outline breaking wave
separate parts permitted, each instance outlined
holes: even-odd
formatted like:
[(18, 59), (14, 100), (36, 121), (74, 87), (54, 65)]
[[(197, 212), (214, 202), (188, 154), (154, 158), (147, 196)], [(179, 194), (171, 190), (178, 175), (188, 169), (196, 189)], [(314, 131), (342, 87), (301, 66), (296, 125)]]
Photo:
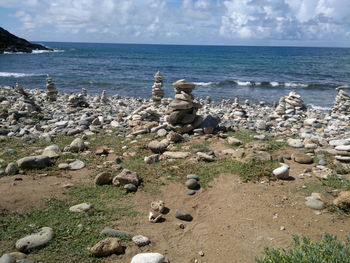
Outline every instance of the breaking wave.
[(31, 74), (21, 73), (5, 72), (0, 72), (0, 77), (9, 77), (20, 78), (25, 77), (42, 76), (47, 74)]

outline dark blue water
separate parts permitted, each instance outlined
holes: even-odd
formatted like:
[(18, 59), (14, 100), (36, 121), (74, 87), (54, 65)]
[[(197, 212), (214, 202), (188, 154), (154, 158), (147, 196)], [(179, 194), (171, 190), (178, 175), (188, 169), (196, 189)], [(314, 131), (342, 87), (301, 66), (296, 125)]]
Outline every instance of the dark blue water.
[(142, 45), (128, 44), (57, 43), (47, 42), (45, 45), (63, 52), (56, 52), (33, 54), (8, 54), (0, 55), (0, 85), (13, 85), (18, 81), (26, 88), (44, 88), (46, 74), (52, 75), (59, 90), (69, 92), (79, 92), (82, 87), (87, 88), (89, 93), (99, 93), (105, 89), (109, 95), (118, 94), (123, 96), (150, 97), (154, 73), (159, 70), (164, 75), (166, 95), (172, 98), (173, 94), (171, 83), (179, 79), (184, 78), (198, 84), (195, 95), (201, 97), (210, 96), (215, 99), (232, 98), (236, 97), (247, 98), (253, 101), (265, 100), (270, 102), (278, 100), (282, 96), (288, 94), (289, 90), (295, 89), (301, 95), (305, 102), (316, 106), (327, 107), (331, 106), (336, 94), (335, 87), (350, 84), (350, 49), (338, 48), (265, 47), (215, 46)]

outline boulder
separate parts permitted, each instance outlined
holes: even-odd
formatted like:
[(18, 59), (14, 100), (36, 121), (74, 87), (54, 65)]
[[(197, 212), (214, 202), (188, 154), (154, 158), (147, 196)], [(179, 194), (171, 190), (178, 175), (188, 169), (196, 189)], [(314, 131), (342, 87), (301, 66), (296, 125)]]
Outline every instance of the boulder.
[(118, 186), (120, 185), (133, 184), (136, 186), (140, 185), (139, 184), (139, 178), (137, 173), (129, 170), (127, 169), (123, 169), (121, 173), (114, 177), (112, 181), (113, 185), (117, 185)]
[(17, 161), (17, 164), (20, 169), (41, 169), (47, 167), (51, 165), (51, 161), (49, 157), (47, 156), (42, 155), (38, 156), (30, 156), (22, 158)]
[(112, 179), (112, 174), (108, 172), (104, 172), (97, 174), (94, 180), (95, 185), (106, 185), (111, 183), (113, 178)]
[(109, 256), (113, 254), (120, 254), (124, 253), (125, 247), (122, 246), (120, 239), (116, 238), (107, 238), (101, 241), (100, 241), (92, 247), (90, 249), (91, 252), (94, 256), (99, 257), (104, 257)]
[(52, 240), (53, 236), (53, 232), (52, 228), (48, 227), (42, 227), (40, 231), (27, 236), (20, 239), (16, 242), (16, 249), (22, 252), (26, 253), (32, 250), (40, 248), (46, 245)]
[(73, 206), (69, 208), (69, 211), (72, 212), (78, 213), (86, 211), (91, 209), (92, 207), (92, 205), (87, 203), (80, 203), (82, 204), (78, 204)]
[(5, 170), (5, 174), (8, 175), (13, 175), (17, 174), (19, 170), (18, 167), (17, 163), (12, 163), (14, 162), (10, 163), (9, 163), (6, 168)]
[(166, 149), (168, 146), (170, 142), (166, 139), (165, 139), (161, 141), (154, 140), (152, 141), (148, 144), (148, 148), (154, 153), (163, 153)]
[(188, 213), (180, 210), (176, 210), (175, 215), (176, 218), (184, 221), (192, 221), (193, 219), (193, 217)]
[(86, 147), (84, 142), (81, 138), (77, 138), (73, 140), (69, 147), (69, 151), (72, 152), (77, 153), (85, 150)]
[(296, 162), (302, 164), (312, 164), (313, 162), (313, 158), (306, 154), (302, 153), (294, 153), (296, 154), (292, 154), (292, 159)]
[(350, 191), (341, 191), (336, 199), (334, 199), (333, 204), (342, 209), (348, 211), (350, 211)]

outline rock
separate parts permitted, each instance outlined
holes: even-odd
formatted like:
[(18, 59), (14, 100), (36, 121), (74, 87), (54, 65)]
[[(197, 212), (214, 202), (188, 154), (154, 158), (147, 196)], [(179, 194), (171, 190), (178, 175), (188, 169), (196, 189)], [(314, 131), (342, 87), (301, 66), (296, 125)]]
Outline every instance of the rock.
[(307, 155), (303, 153), (294, 153), (296, 154), (292, 154), (292, 159), (296, 162), (302, 164), (309, 164), (313, 163), (313, 158), (308, 155)]
[(337, 206), (343, 210), (348, 211), (350, 211), (350, 191), (341, 191), (336, 199), (334, 199), (333, 204)]
[(17, 161), (17, 164), (20, 169), (41, 169), (47, 167), (51, 165), (51, 161), (49, 157), (47, 156), (42, 155), (38, 156), (30, 156), (22, 158)]
[(83, 212), (84, 212), (91, 209), (92, 207), (92, 205), (87, 203), (80, 203), (82, 204), (78, 204), (73, 206), (69, 208), (69, 211), (74, 212), (78, 212), (76, 213)]
[(90, 249), (91, 252), (94, 256), (99, 257), (104, 257), (109, 256), (113, 254), (120, 254), (124, 253), (125, 248), (122, 246), (120, 240), (117, 238), (107, 238), (101, 241), (100, 241), (91, 248)]
[(135, 234), (123, 231), (110, 228), (104, 228), (100, 233), (100, 235), (115, 237), (126, 237), (131, 238), (136, 235)]
[(85, 163), (83, 161), (79, 160), (75, 160), (74, 162), (70, 163), (69, 164), (69, 169), (72, 170), (79, 170), (85, 167)]
[(34, 261), (33, 260), (25, 259), (20, 259), (22, 260), (17, 260), (16, 263), (34, 263)]
[(350, 145), (350, 140), (346, 139), (341, 139), (343, 140), (333, 140), (329, 141), (329, 145), (332, 146), (337, 146), (346, 145)]
[(61, 170), (65, 170), (69, 169), (69, 164), (67, 163), (60, 163), (59, 165), (58, 163), (58, 168)]
[(150, 212), (149, 215), (148, 220), (149, 218), (149, 222), (154, 223), (160, 222), (163, 218), (161, 213), (155, 212)]
[(342, 151), (350, 151), (350, 145), (338, 145), (340, 146), (336, 146), (335, 149), (335, 150)]
[(334, 158), (339, 161), (344, 162), (350, 162), (350, 156), (344, 156), (336, 155)]
[(317, 210), (322, 210), (324, 207), (324, 203), (320, 200), (318, 200), (318, 198), (314, 196), (309, 196), (311, 197), (306, 197), (306, 201), (307, 200), (304, 204), (310, 208)]
[(148, 148), (154, 153), (163, 153), (165, 151), (169, 144), (169, 141), (165, 139), (166, 140), (159, 141), (155, 141), (157, 140), (152, 141), (148, 144)]
[(188, 179), (194, 179), (198, 181), (199, 181), (199, 176), (194, 174), (189, 174), (185, 177)]
[(163, 129), (159, 129), (157, 132), (157, 134), (159, 137), (163, 137), (167, 135), (167, 130)]
[(162, 255), (158, 253), (141, 253), (136, 255), (132, 258), (131, 263), (169, 263), (169, 261)]
[(159, 154), (155, 154), (148, 156), (144, 157), (144, 159), (145, 163), (150, 164), (154, 163), (159, 161)]
[(14, 251), (16, 252), (11, 252), (10, 255), (12, 256), (17, 260), (25, 259), (27, 255), (21, 252)]
[(183, 159), (187, 158), (192, 154), (189, 152), (174, 152), (166, 151), (168, 152), (164, 152), (163, 155), (164, 157), (174, 159)]
[(193, 219), (193, 217), (188, 213), (180, 210), (176, 210), (175, 215), (176, 218), (184, 221), (192, 221)]
[(140, 185), (139, 184), (139, 180), (138, 175), (136, 172), (131, 171), (127, 169), (123, 169), (121, 173), (114, 177), (112, 181), (113, 185), (117, 185), (118, 186), (120, 185), (133, 184), (136, 186)]
[(84, 141), (80, 138), (77, 138), (73, 140), (69, 147), (69, 151), (77, 153), (85, 150), (85, 145)]
[(59, 156), (60, 149), (59, 148), (57, 145), (51, 145), (47, 147), (46, 147), (43, 152), (42, 155), (48, 156), (50, 158), (58, 158)]
[(94, 184), (97, 185), (106, 185), (111, 183), (113, 178), (112, 179), (112, 174), (108, 172), (103, 172), (98, 174), (97, 174), (94, 180)]
[(187, 193), (187, 195), (193, 195), (197, 192), (194, 190), (189, 190)]
[(161, 200), (157, 201), (153, 201), (151, 204), (152, 211), (153, 209), (156, 212), (163, 213), (165, 209), (165, 202)]
[(289, 178), (289, 167), (287, 165), (283, 165), (273, 170), (273, 174), (276, 178), (281, 179), (285, 179)]
[(17, 174), (19, 170), (17, 164), (18, 163), (12, 163), (14, 162), (10, 163), (9, 163), (6, 168), (5, 170), (5, 174), (8, 175), (13, 175)]
[(166, 137), (169, 142), (172, 142), (177, 143), (183, 141), (184, 139), (182, 135), (173, 131), (172, 131), (168, 133), (167, 137)]
[(13, 255), (7, 254), (5, 254), (1, 256), (0, 259), (0, 263), (16, 263), (16, 261), (15, 257), (11, 256)]
[(144, 246), (149, 244), (150, 242), (149, 238), (146, 237), (141, 235), (137, 235), (132, 237), (132, 241), (137, 245), (140, 246)]
[(32, 250), (40, 248), (47, 245), (52, 239), (53, 237), (53, 232), (52, 228), (48, 227), (43, 227), (38, 233), (34, 233), (18, 240), (16, 243), (16, 249), (22, 252), (26, 253)]
[(188, 179), (185, 184), (187, 187), (187, 188), (192, 190), (197, 189), (198, 185), (198, 181), (194, 179)]
[(320, 160), (319, 160), (318, 164), (322, 166), (326, 166), (328, 163), (326, 160), (322, 159)]
[(99, 156), (104, 155), (108, 155), (109, 154), (108, 149), (105, 148), (105, 147), (101, 147), (95, 151), (95, 154)]
[(228, 144), (234, 146), (238, 146), (242, 144), (243, 143), (239, 140), (233, 137), (228, 137), (227, 140)]
[(215, 161), (215, 157), (206, 153), (202, 152), (197, 152), (198, 160), (201, 161), (210, 162)]
[(303, 141), (300, 139), (293, 139), (289, 138), (287, 141), (287, 142), (290, 147), (297, 148), (303, 148), (304, 146)]
[(123, 188), (129, 193), (132, 192), (136, 192), (138, 188), (133, 184), (125, 184)]

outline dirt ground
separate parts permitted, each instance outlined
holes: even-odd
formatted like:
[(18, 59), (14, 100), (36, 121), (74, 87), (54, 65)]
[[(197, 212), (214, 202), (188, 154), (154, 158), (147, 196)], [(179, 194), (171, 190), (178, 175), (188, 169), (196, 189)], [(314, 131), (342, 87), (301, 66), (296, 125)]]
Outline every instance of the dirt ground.
[[(291, 168), (291, 175), (296, 180), (252, 183), (242, 183), (238, 175), (228, 174), (220, 175), (211, 182), (210, 187), (200, 190), (193, 196), (188, 196), (186, 187), (180, 183), (172, 183), (161, 188), (161, 194), (153, 195), (140, 191), (131, 197), (135, 207), (140, 213), (132, 225), (121, 229), (149, 237), (152, 243), (142, 249), (132, 245), (127, 248), (125, 255), (108, 257), (105, 262), (129, 263), (133, 255), (142, 252), (158, 252), (167, 256), (172, 263), (191, 263), (195, 262), (208, 263), (218, 262), (223, 263), (252, 263), (256, 257), (261, 256), (265, 246), (289, 248), (292, 234), (302, 234), (310, 236), (314, 240), (319, 240), (322, 233), (326, 232), (337, 235), (342, 240), (350, 233), (350, 220), (327, 212), (320, 214), (305, 206), (305, 195), (299, 191), (305, 183), (318, 182), (317, 178), (309, 177), (301, 180), (298, 176), (308, 165), (297, 164), (292, 161), (287, 161)], [(59, 176), (37, 177), (21, 175), (4, 177), (0, 178), (0, 208), (4, 208), (14, 211), (20, 211), (32, 207), (40, 206), (44, 199), (54, 196), (61, 197), (65, 185), (91, 183), (91, 171), (85, 169), (75, 172), (64, 172)], [(148, 223), (148, 214), (150, 210), (150, 203), (156, 200), (163, 200), (170, 212), (164, 216), (165, 221), (161, 223)], [(183, 222), (173, 217), (176, 209), (184, 210), (190, 213), (194, 218), (192, 222)], [(178, 227), (182, 222), (184, 229)], [(198, 254), (203, 251), (204, 257)]]

